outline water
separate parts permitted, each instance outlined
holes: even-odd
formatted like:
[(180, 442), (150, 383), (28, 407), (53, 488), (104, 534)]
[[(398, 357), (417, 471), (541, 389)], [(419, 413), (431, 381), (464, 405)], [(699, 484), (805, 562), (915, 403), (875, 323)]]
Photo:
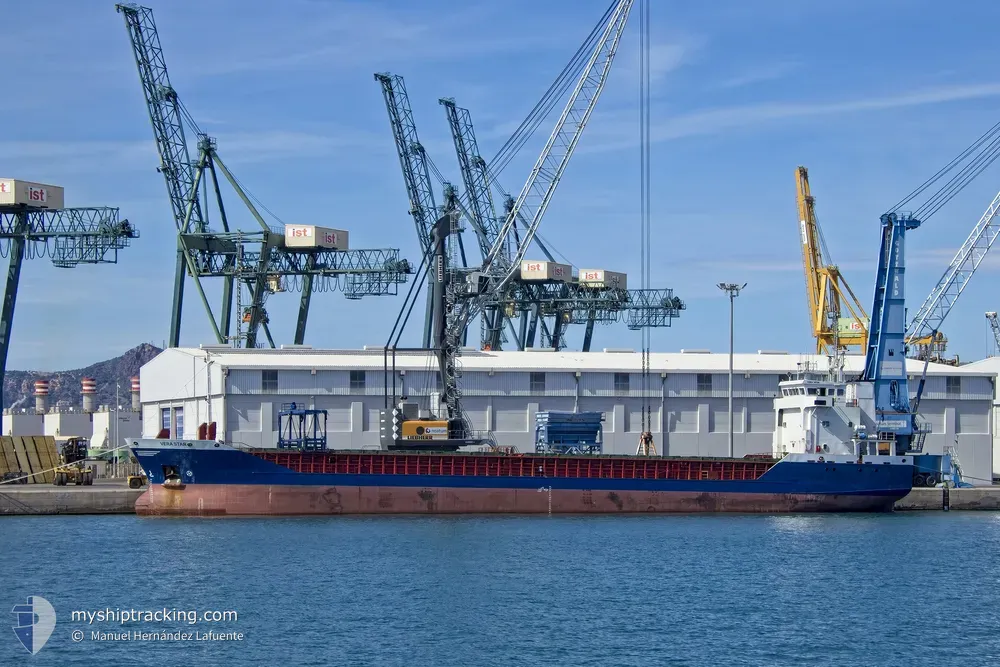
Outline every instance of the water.
[[(4, 614), (30, 594), (45, 597), (57, 611), (57, 625), (47, 645), (31, 657), (14, 638), (12, 614), (0, 626), (0, 666), (17, 665), (428, 665), (432, 666), (513, 665), (844, 665), (904, 666), (954, 664), (962, 667), (1000, 664), (1000, 513), (933, 513), (866, 516), (517, 517), (256, 519), (142, 519), (135, 517), (0, 517), (0, 605)], [(72, 610), (236, 610), (238, 620), (218, 623), (88, 623), (70, 618)], [(94, 631), (243, 632), (243, 641), (95, 641), (89, 633)], [(83, 631), (84, 642), (72, 642), (72, 631)]]

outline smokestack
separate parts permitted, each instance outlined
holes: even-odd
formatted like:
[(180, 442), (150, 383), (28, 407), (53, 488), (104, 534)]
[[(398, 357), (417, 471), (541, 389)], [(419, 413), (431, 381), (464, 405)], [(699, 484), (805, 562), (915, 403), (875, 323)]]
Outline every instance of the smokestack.
[(85, 377), (81, 379), (82, 409), (84, 413), (91, 413), (95, 411), (96, 395), (96, 379)]
[(45, 414), (48, 410), (49, 382), (48, 380), (36, 380), (34, 383), (34, 390), (36, 401), (35, 411), (39, 414)]
[(140, 379), (138, 375), (131, 378), (131, 390), (132, 410), (135, 412), (141, 412), (140, 389)]

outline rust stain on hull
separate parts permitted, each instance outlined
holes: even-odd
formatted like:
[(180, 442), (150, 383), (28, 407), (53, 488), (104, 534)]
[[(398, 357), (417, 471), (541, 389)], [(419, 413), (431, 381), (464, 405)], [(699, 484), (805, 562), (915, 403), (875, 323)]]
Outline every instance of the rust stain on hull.
[(550, 512), (558, 514), (710, 513), (755, 513), (891, 511), (894, 503), (893, 497), (807, 494), (672, 492), (596, 492), (585, 490), (470, 489), (410, 487), (219, 485), (189, 485), (183, 491), (154, 486), (141, 495), (135, 506), (137, 514), (147, 516), (278, 516), (356, 514), (534, 514)]

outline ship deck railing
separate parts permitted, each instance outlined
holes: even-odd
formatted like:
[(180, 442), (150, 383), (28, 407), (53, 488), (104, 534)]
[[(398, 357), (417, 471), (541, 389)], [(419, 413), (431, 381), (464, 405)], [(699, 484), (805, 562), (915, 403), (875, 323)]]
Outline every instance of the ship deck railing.
[(294, 452), (287, 450), (258, 450), (253, 451), (254, 456), (299, 473), (321, 474), (422, 475), (556, 478), (563, 477), (619, 479), (657, 479), (753, 481), (760, 477), (777, 462), (773, 459), (723, 459), (719, 458), (589, 455), (509, 455), (492, 453), (366, 452), (329, 451), (323, 452)]

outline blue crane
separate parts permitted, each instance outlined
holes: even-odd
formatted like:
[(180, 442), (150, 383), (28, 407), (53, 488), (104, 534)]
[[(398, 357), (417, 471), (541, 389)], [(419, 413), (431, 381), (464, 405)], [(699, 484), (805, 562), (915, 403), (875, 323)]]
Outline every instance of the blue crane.
[[(117, 263), (117, 251), (130, 245), (131, 240), (139, 237), (138, 231), (126, 219), (119, 219), (119, 209), (105, 207), (83, 208), (60, 208), (49, 208), (22, 203), (0, 204), (0, 254), (10, 256), (0, 316), (0, 407), (4, 404), (2, 392), (22, 265), (25, 258), (49, 256), (54, 265), (61, 268), (71, 268), (81, 264)], [(12, 179), (0, 179), (0, 192), (8, 193), (25, 185)], [(36, 190), (50, 187), (31, 184)], [(17, 203), (19, 197), (4, 198)]]
[[(881, 243), (871, 320), (867, 340), (865, 366), (861, 379), (873, 385), (876, 429), (880, 440), (893, 440), (896, 454), (921, 451), (927, 428), (916, 419), (931, 356), (923, 353), (924, 369), (911, 405), (906, 368), (908, 346), (937, 340), (942, 324), (1000, 232), (995, 218), (1000, 206), (1000, 193), (994, 198), (914, 318), (907, 324), (904, 298), (905, 232), (919, 227), (953, 198), (1000, 156), (1000, 122), (881, 217)], [(948, 174), (953, 174), (939, 189), (911, 212), (900, 210)]]
[[(118, 4), (115, 9), (124, 16), (161, 163), (158, 169), (164, 177), (178, 235), (178, 245), (168, 346), (176, 347), (180, 342), (185, 276), (192, 278), (218, 342), (258, 347), (258, 331), (262, 331), (271, 347), (275, 346), (264, 304), (268, 295), (285, 290), (285, 284), (302, 291), (293, 342), (300, 345), (304, 339), (312, 292), (342, 287), (348, 298), (396, 293), (397, 285), (404, 283), (412, 270), (396, 249), (360, 250), (314, 246), (286, 247), (285, 238), (289, 225), (282, 231), (274, 230), (265, 220), (258, 207), (269, 213), (234, 177), (219, 156), (215, 140), (200, 130), (170, 83), (151, 9), (134, 4)], [(233, 189), (259, 228), (252, 231), (232, 230), (220, 187), (219, 171)], [(212, 276), (224, 279), (220, 315), (216, 318), (201, 280)], [(192, 161), (190, 157), (184, 126), (191, 128), (197, 138), (198, 157)], [(213, 200), (223, 231), (210, 230), (208, 201)], [(240, 303), (244, 288), (250, 296), (250, 304), (244, 308)], [(236, 303), (236, 335), (231, 335), (234, 299)]]
[(875, 429), (880, 441), (891, 440), (895, 443), (894, 455), (902, 455), (912, 449), (914, 436), (923, 433), (917, 426), (915, 410), (911, 408), (906, 365), (904, 276), (905, 272), (904, 240), (906, 232), (916, 228), (922, 223), (910, 215), (891, 212), (881, 216), (881, 237), (878, 266), (862, 381), (873, 383), (875, 411)]

